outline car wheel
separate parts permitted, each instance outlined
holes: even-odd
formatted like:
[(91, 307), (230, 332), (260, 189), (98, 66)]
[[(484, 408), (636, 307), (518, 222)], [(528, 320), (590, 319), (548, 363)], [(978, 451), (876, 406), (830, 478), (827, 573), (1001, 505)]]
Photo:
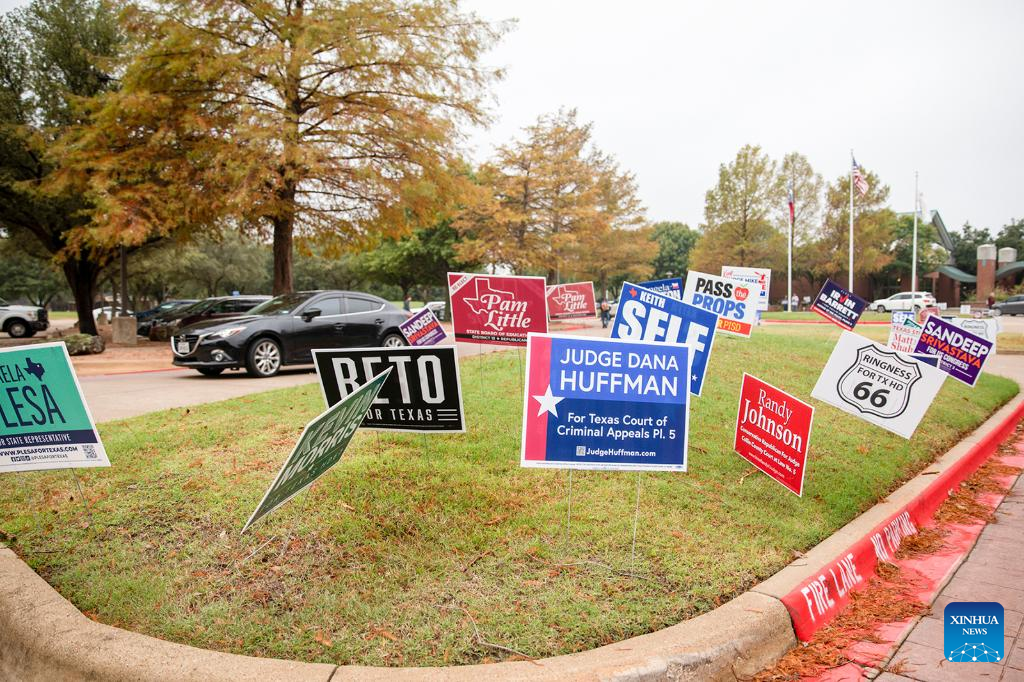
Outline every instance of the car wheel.
[(7, 332), (13, 338), (24, 338), (30, 336), (30, 330), (27, 324), (20, 320), (14, 320), (8, 325)]
[(999, 308), (992, 308), (990, 312), (990, 316), (996, 317), (1001, 316), (1002, 312)]
[(211, 377), (220, 375), (224, 370), (226, 368), (220, 367), (202, 367), (196, 369), (202, 375)]
[(405, 339), (401, 335), (392, 333), (387, 335), (383, 340), (382, 346), (386, 348), (394, 348), (408, 345)]
[(887, 312), (887, 310), (884, 305), (879, 305), (876, 307), (876, 311), (883, 314)]
[(259, 378), (267, 378), (277, 374), (281, 366), (281, 350), (279, 344), (270, 338), (261, 338), (251, 345), (248, 352), (246, 366), (249, 374)]

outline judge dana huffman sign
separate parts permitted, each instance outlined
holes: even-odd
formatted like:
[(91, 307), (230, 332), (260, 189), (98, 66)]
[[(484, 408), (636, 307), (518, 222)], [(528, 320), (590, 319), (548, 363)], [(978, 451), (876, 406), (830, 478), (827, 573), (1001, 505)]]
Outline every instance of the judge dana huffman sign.
[(521, 465), (527, 467), (638, 470), (686, 471), (687, 455), (691, 348), (684, 344), (640, 342), (547, 334), (529, 334), (527, 349), (527, 381), (525, 385)]

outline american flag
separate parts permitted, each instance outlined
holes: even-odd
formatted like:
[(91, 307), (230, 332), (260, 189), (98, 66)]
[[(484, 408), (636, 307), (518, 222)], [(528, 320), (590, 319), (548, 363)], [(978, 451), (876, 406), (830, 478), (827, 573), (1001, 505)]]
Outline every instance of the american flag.
[(860, 196), (865, 196), (869, 188), (869, 185), (858, 164), (855, 159), (852, 159), (852, 180)]

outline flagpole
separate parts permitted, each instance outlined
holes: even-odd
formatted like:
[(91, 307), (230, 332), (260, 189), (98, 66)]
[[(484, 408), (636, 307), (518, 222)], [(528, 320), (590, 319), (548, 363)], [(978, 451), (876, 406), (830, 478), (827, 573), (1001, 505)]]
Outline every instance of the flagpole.
[(793, 240), (795, 203), (795, 196), (791, 179), (790, 183), (788, 200), (789, 216), (788, 254), (787, 263), (787, 289), (786, 310), (790, 313), (794, 312), (794, 307), (792, 303), (792, 274)]
[(853, 272), (853, 232), (854, 218), (853, 214), (854, 208), (853, 166), (854, 162), (853, 150), (851, 148), (851, 161), (849, 175), (850, 194), (849, 213), (849, 243), (848, 266), (848, 287), (849, 291), (853, 292), (853, 281), (854, 277)]
[(916, 292), (917, 288), (917, 268), (918, 216), (920, 201), (918, 186), (918, 172), (915, 170), (915, 196), (913, 226), (912, 253), (912, 267), (911, 280), (912, 306), (916, 302), (913, 296)]

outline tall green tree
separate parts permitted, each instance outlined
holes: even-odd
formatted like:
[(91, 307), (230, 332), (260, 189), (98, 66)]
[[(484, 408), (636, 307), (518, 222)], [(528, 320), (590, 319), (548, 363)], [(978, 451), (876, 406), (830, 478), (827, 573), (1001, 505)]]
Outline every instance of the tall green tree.
[(705, 221), (701, 228), (701, 236), (691, 254), (691, 268), (707, 272), (718, 272), (722, 265), (778, 267), (785, 254), (785, 238), (774, 221), (781, 184), (777, 171), (777, 164), (764, 153), (759, 146), (744, 145), (730, 163), (720, 165), (717, 184), (707, 191), (705, 199)]
[(652, 263), (654, 278), (665, 278), (671, 276), (677, 276), (684, 277), (689, 269), (689, 256), (701, 233), (680, 222), (663, 221), (652, 224), (652, 238), (656, 242), (658, 251)]
[(432, 226), (415, 230), (411, 236), (398, 240), (388, 240), (359, 258), (362, 268), (368, 278), (380, 283), (398, 286), (402, 292), (403, 298), (416, 287), (447, 286), (447, 272), (474, 268), (476, 263), (462, 260), (455, 250), (459, 237), (450, 219), (444, 219)]
[(977, 246), (995, 243), (988, 228), (976, 228), (967, 221), (959, 231), (950, 230), (949, 234), (953, 244), (952, 257), (957, 268), (972, 274), (977, 274)]
[(67, 283), (62, 274), (53, 264), (47, 253), (42, 253), (37, 244), (23, 243), (32, 238), (26, 235), (19, 244), (17, 239), (10, 237), (0, 237), (0, 297), (9, 300), (25, 297), (33, 305), (46, 307), (58, 296), (64, 297), (68, 292)]
[(381, 234), (401, 230), (407, 224), (395, 207), (429, 214), (437, 195), (450, 191), (447, 161), (453, 158), (460, 124), (484, 122), (483, 100), (497, 72), (480, 65), (479, 59), (504, 30), (461, 10), (455, 0), (264, 0), (161, 0), (138, 6), (129, 19), (139, 52), (128, 66), (120, 90), (108, 96), (74, 144), (79, 179), (103, 209), (104, 224), (94, 224), (94, 237), (114, 230), (140, 236), (162, 232), (185, 215), (192, 228), (227, 222), (271, 237), (273, 245), (273, 292), (284, 293), (293, 288), (293, 243), (297, 237), (332, 237), (351, 245), (372, 243)]
[[(895, 288), (910, 288), (909, 284), (912, 272), (913, 234), (914, 224), (913, 215), (901, 215), (896, 217), (892, 230), (893, 240), (888, 248), (892, 260), (873, 276), (876, 282)], [(918, 290), (922, 289), (923, 275), (933, 271), (946, 260), (946, 252), (938, 243), (938, 234), (936, 229), (930, 222), (918, 221), (918, 243), (917, 260)], [(907, 287), (901, 286), (907, 282)]]
[(1024, 220), (1011, 219), (1010, 222), (1002, 227), (995, 241), (996, 246), (1000, 248), (1007, 247), (1011, 247), (1017, 250), (1017, 260), (1024, 260)]
[(116, 56), (121, 42), (115, 17), (107, 4), (94, 0), (35, 0), (26, 7), (0, 16), (0, 226), (9, 233), (31, 235), (61, 270), (73, 294), (81, 332), (96, 334), (95, 323), (91, 313), (99, 274), (115, 251), (76, 238), (77, 230), (90, 223), (94, 207), (77, 189), (53, 190), (49, 184), (63, 162), (48, 153), (61, 133), (79, 121), (75, 101), (97, 95), (111, 88), (112, 79), (102, 67), (101, 59)]

